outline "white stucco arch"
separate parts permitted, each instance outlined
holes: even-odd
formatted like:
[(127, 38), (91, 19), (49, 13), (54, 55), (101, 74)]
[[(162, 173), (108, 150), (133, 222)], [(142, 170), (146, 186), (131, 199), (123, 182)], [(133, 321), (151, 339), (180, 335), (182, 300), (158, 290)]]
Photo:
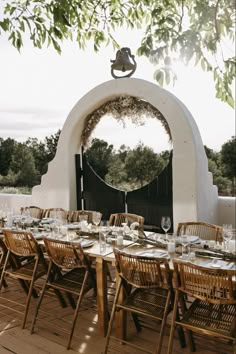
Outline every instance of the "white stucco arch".
[(212, 175), (208, 171), (208, 162), (198, 128), (191, 114), (181, 101), (171, 93), (150, 82), (141, 79), (129, 78), (107, 81), (94, 88), (79, 100), (69, 114), (62, 129), (55, 157), (49, 164), (48, 171), (42, 178), (41, 185), (33, 187), (32, 196), (32, 203), (43, 208), (60, 207), (70, 210), (76, 209), (76, 191), (75, 154), (79, 153), (81, 142), (81, 135), (86, 116), (104, 103), (120, 95), (131, 95), (147, 101), (158, 109), (165, 117), (170, 127), (173, 143), (173, 216), (175, 228), (179, 221), (199, 220), (209, 222), (216, 223), (217, 219), (218, 192), (212, 181)]

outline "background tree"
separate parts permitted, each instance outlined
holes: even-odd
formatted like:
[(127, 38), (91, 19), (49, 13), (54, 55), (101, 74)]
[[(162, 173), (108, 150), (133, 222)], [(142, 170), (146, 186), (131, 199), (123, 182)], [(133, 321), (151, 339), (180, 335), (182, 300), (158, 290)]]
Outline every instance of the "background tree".
[(8, 138), (5, 140), (1, 138), (0, 139), (0, 175), (6, 176), (8, 174), (10, 165), (12, 158), (14, 149), (16, 142), (13, 140), (15, 139)]
[(115, 49), (120, 47), (115, 38), (118, 29), (123, 26), (133, 29), (143, 29), (144, 34), (139, 47), (137, 53), (148, 57), (157, 68), (154, 74), (155, 79), (161, 86), (164, 81), (168, 84), (171, 80), (175, 80), (176, 76), (171, 67), (172, 60), (181, 60), (187, 63), (192, 62), (199, 66), (205, 71), (210, 71), (215, 84), (216, 92), (216, 97), (233, 107), (234, 100), (231, 90), (231, 85), (235, 75), (235, 54), (229, 55), (227, 42), (234, 42), (235, 36), (235, 0), (190, 0), (186, 1), (180, 0), (96, 0), (84, 1), (72, 0), (54, 1), (42, 0), (38, 1), (30, 0), (26, 1), (16, 0), (5, 3), (4, 11), (0, 19), (0, 30), (9, 33), (9, 39), (16, 48), (20, 50), (23, 45), (23, 36), (27, 35), (36, 47), (41, 48), (52, 44), (57, 51), (61, 53), (61, 42), (66, 39), (76, 40), (80, 48), (84, 49), (88, 41), (93, 41), (95, 51), (98, 51), (102, 44), (107, 45), (111, 42)]
[(230, 140), (223, 144), (221, 150), (222, 162), (224, 166), (225, 171), (225, 175), (231, 179), (235, 178), (236, 176), (236, 137), (232, 137), (231, 140)]
[(47, 163), (51, 161), (54, 158), (57, 148), (58, 141), (60, 136), (61, 130), (58, 130), (54, 135), (50, 135), (50, 136), (45, 138), (45, 142), (46, 156)]
[(235, 196), (236, 190), (236, 137), (234, 136), (228, 141), (222, 145), (221, 152), (223, 169), (226, 177), (227, 177), (231, 180), (232, 188), (232, 194), (234, 194)]
[(128, 179), (134, 182), (141, 187), (142, 187), (153, 179), (160, 174), (164, 167), (164, 160), (155, 153), (152, 148), (146, 147), (141, 143), (134, 149), (129, 151), (126, 157), (125, 162), (125, 169), (127, 173)]
[(37, 177), (38, 177), (38, 173), (35, 167), (35, 164), (32, 152), (31, 151), (25, 144), (20, 143), (15, 146), (15, 148), (14, 152), (10, 166), (11, 171), (16, 174), (17, 174), (17, 184), (20, 186), (24, 186), (26, 185), (30, 187), (34, 186), (38, 180)]
[(113, 151), (113, 145), (109, 145), (106, 141), (95, 138), (96, 139), (93, 139), (91, 144), (89, 148), (87, 149), (85, 153), (89, 163), (100, 177), (105, 180), (105, 176), (108, 172), (108, 167), (112, 157)]

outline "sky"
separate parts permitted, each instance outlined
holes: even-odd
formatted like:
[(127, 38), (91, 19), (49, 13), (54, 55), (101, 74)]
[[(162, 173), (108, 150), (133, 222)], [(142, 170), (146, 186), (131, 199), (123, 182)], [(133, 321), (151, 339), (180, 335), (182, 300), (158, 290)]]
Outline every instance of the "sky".
[[(116, 51), (111, 47), (103, 48), (97, 53), (93, 52), (92, 44), (88, 44), (86, 51), (81, 51), (76, 43), (67, 42), (62, 45), (62, 54), (60, 55), (52, 48), (36, 49), (27, 39), (20, 54), (8, 41), (4, 34), (0, 38), (0, 137), (5, 139), (10, 137), (23, 142), (29, 137), (37, 138), (41, 140), (61, 129), (69, 113), (81, 97), (98, 85), (109, 80), (113, 80), (110, 71), (110, 59), (115, 59)], [(235, 113), (233, 109), (215, 98), (214, 84), (209, 74), (205, 73), (194, 67), (186, 67), (179, 62), (176, 66), (178, 80), (174, 87), (169, 86), (165, 88), (173, 93), (184, 103), (191, 113), (197, 124), (202, 138), (203, 144), (216, 151), (220, 151), (222, 144), (231, 138), (235, 133)], [(164, 132), (157, 122), (150, 122), (143, 128), (131, 134), (127, 126), (125, 135), (121, 127), (112, 128), (113, 122), (109, 121), (100, 123), (96, 132), (98, 138), (110, 139), (109, 143), (113, 143), (117, 148), (122, 144), (134, 147), (141, 139), (156, 151), (159, 147), (157, 141), (162, 141), (162, 146), (168, 146), (167, 137), (163, 137)], [(155, 68), (147, 59), (134, 55), (137, 63), (137, 70), (132, 77), (154, 82), (153, 75)], [(121, 31), (117, 37), (122, 47), (130, 47), (132, 54), (135, 54), (139, 46), (140, 32), (133, 32)]]

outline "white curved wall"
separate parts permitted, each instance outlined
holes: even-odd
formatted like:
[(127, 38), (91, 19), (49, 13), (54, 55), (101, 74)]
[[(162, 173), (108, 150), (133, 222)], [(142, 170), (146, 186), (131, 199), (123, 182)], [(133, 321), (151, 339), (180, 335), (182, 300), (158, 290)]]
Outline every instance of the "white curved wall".
[(70, 113), (62, 129), (55, 158), (49, 165), (48, 172), (42, 178), (41, 185), (34, 187), (32, 194), (32, 203), (44, 208), (53, 207), (62, 207), (69, 210), (76, 209), (76, 195), (75, 154), (79, 152), (83, 127), (86, 116), (104, 103), (120, 95), (131, 95), (146, 100), (162, 112), (168, 123), (171, 131), (173, 142), (173, 215), (175, 228), (179, 221), (199, 220), (213, 223), (217, 223), (217, 204), (218, 196), (217, 189), (212, 182), (212, 176), (208, 171), (208, 163), (198, 128), (191, 114), (181, 101), (177, 99), (174, 95), (152, 83), (139, 79), (129, 78), (107, 81), (96, 87), (79, 100)]

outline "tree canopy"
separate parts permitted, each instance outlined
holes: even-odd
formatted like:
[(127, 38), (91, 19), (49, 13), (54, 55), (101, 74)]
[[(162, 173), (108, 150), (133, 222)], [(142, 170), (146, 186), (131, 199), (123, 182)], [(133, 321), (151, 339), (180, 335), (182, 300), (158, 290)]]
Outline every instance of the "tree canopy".
[(156, 66), (154, 77), (158, 83), (162, 85), (176, 79), (176, 75), (172, 69), (171, 62), (175, 60), (181, 60), (187, 63), (192, 62), (196, 65), (200, 65), (203, 71), (210, 71), (214, 80), (217, 98), (234, 107), (234, 99), (231, 89), (235, 74), (235, 53), (228, 53), (228, 43), (234, 43), (235, 37), (235, 0), (106, 0), (63, 0), (59, 1), (47, 0), (18, 0), (10, 1), (4, 0), (3, 13), (0, 18), (0, 34), (4, 32), (8, 33), (8, 39), (19, 51), (22, 47), (25, 35), (29, 37), (35, 47), (41, 48), (45, 45), (53, 45), (57, 52), (61, 52), (62, 41), (66, 39), (76, 40), (81, 49), (85, 49), (87, 41), (93, 41), (94, 50), (98, 51), (101, 46), (111, 44), (116, 48), (120, 48), (120, 44), (116, 40), (116, 31), (120, 28), (125, 26), (132, 29), (143, 29), (143, 37), (136, 53), (141, 56), (147, 56)]

